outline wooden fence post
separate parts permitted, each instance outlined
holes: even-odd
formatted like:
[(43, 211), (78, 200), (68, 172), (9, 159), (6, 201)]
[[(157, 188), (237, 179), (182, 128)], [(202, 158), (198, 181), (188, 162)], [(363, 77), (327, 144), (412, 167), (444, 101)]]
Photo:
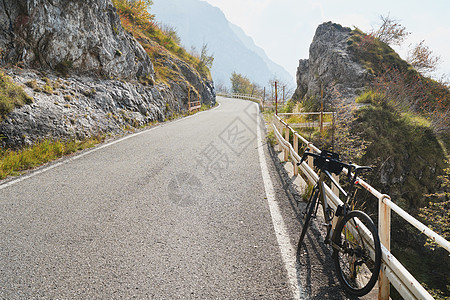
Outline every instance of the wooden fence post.
[[(333, 184), (331, 185), (332, 191), (339, 199), (339, 190), (336, 185)], [(334, 180), (336, 180), (337, 183), (339, 183), (339, 175), (334, 175), (336, 174), (332, 173), (332, 176)]]
[(188, 94), (188, 110), (190, 113), (190, 87), (189, 85)]
[[(308, 166), (312, 169), (314, 169), (314, 165), (313, 162), (314, 160), (312, 156), (308, 156), (307, 160), (308, 164)], [(309, 148), (311, 143), (310, 143), (306, 146)], [(310, 152), (314, 152), (314, 150), (310, 149)]]
[[(299, 154), (298, 153), (298, 137), (294, 132), (293, 141), (293, 145), (295, 153)], [(294, 168), (294, 176), (297, 176), (298, 174), (298, 167), (296, 162), (293, 162)]]
[[(276, 116), (274, 118), (275, 122), (275, 126), (279, 133), (282, 135), (283, 132), (282, 131), (281, 123)], [(280, 142), (278, 142), (277, 147), (277, 151), (282, 151), (282, 147)]]
[[(289, 137), (290, 131), (287, 125), (285, 125), (285, 140), (289, 143), (290, 143), (290, 139)], [(285, 149), (284, 152), (284, 161), (287, 162), (289, 158), (289, 149)]]
[[(391, 211), (390, 207), (384, 203), (384, 199), (390, 199), (390, 197), (384, 194), (379, 201), (379, 211), (378, 230), (379, 234), (380, 242), (388, 251), (390, 251)], [(379, 276), (378, 285), (378, 300), (390, 300), (390, 284), (388, 279), (384, 271), (383, 264), (382, 265)]]

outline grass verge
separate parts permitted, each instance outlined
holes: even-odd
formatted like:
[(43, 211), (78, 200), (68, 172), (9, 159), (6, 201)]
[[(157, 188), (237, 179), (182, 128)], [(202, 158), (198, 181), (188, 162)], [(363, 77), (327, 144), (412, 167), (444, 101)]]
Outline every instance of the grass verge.
[[(57, 140), (46, 139), (31, 146), (17, 150), (5, 149), (0, 148), (0, 180), (7, 178), (9, 176), (17, 176), (26, 171), (62, 157), (94, 146), (105, 141), (105, 136), (97, 136), (81, 141), (70, 141), (66, 142)], [(213, 108), (203, 104), (201, 108), (195, 112), (189, 112), (182, 114), (176, 114), (171, 117), (166, 119), (165, 121), (174, 120), (194, 114), (198, 112), (207, 110)], [(158, 125), (160, 123), (156, 121), (140, 128), (143, 129)]]
[(95, 145), (104, 141), (104, 137), (95, 137), (82, 141), (72, 141), (66, 142), (50, 140), (44, 140), (31, 146), (17, 150), (5, 149), (0, 149), (0, 179), (4, 179), (9, 176), (16, 176), (21, 174), (25, 171), (36, 167), (46, 163), (81, 150), (95, 146)]

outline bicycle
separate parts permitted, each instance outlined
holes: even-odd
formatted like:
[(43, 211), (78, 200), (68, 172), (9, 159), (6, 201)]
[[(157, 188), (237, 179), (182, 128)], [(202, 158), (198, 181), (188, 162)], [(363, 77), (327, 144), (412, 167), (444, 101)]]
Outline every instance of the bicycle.
[[(330, 244), (333, 250), (332, 256), (337, 272), (338, 279), (346, 291), (355, 296), (363, 296), (370, 292), (378, 279), (381, 263), (381, 245), (375, 224), (369, 216), (362, 211), (350, 209), (349, 202), (354, 195), (354, 187), (357, 182), (357, 175), (364, 171), (373, 170), (367, 166), (359, 166), (351, 163), (347, 164), (339, 161), (339, 154), (323, 150), (319, 154), (311, 153), (307, 148), (301, 160), (297, 165), (301, 165), (308, 156), (313, 156), (315, 165), (319, 170), (319, 179), (313, 189), (306, 208), (304, 222), (297, 249), (297, 254), (300, 258), (300, 249), (302, 244), (312, 216), (316, 216), (319, 206), (319, 201), (322, 206), (326, 229), (325, 244)], [(339, 205), (335, 211), (328, 205), (325, 190), (325, 181), (327, 177), (333, 183), (346, 198), (343, 204)], [(348, 178), (350, 185), (347, 193), (332, 177), (331, 173), (339, 175), (345, 166), (348, 171)], [(334, 230), (332, 220), (337, 216), (337, 221)]]

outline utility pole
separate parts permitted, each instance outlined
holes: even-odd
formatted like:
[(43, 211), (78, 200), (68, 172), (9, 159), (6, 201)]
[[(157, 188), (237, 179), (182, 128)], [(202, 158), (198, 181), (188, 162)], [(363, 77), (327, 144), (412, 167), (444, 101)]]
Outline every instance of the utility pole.
[(323, 132), (323, 112), (324, 108), (323, 99), (323, 84), (321, 84), (321, 104), (320, 121), (320, 132), (321, 136)]
[(262, 105), (263, 103), (262, 108), (263, 112), (264, 110), (264, 106), (266, 91), (266, 87), (264, 87), (263, 96)]
[(278, 98), (277, 100), (278, 95), (277, 90), (277, 81), (275, 81), (275, 101), (276, 115), (278, 114), (278, 108), (277, 110), (278, 100), (277, 102)]

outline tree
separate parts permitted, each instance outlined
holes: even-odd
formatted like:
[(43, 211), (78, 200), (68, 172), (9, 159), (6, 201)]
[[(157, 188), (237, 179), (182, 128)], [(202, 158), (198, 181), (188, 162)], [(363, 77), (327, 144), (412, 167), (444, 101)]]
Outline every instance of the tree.
[(191, 50), (189, 52), (192, 56), (196, 57), (199, 61), (197, 66), (199, 70), (204, 70), (200, 72), (205, 74), (206, 70), (211, 68), (213, 64), (214, 58), (214, 56), (208, 54), (208, 46), (205, 42), (202, 46), (202, 48), (200, 54), (195, 46), (191, 46)]
[(233, 72), (231, 78), (230, 77), (232, 88), (232, 93), (252, 94), (251, 93), (253, 89), (253, 85), (252, 84), (248, 78), (242, 75), (235, 72)]
[(277, 87), (278, 99), (281, 100), (281, 99), (286, 100), (290, 99), (293, 95), (295, 88), (291, 86), (291, 85), (280, 79), (276, 76), (273, 76), (269, 81), (268, 83), (270, 87), (272, 95), (272, 97), (274, 97), (275, 89), (274, 91), (275, 86), (275, 82), (277, 82)]
[(389, 16), (389, 15), (385, 17), (381, 15), (380, 18), (382, 22), (379, 28), (375, 30), (373, 30), (370, 34), (381, 41), (389, 45), (400, 45), (403, 41), (410, 33), (406, 31), (406, 28), (399, 23), (399, 21)]
[(149, 28), (154, 25), (153, 22), (155, 16), (149, 13), (149, 9), (153, 3), (149, 0), (113, 0), (113, 4), (118, 11), (121, 18), (122, 26), (128, 31), (134, 32), (139, 29), (140, 30), (145, 30)]
[(408, 54), (407, 61), (420, 73), (424, 74), (429, 73), (435, 71), (440, 61), (440, 56), (434, 56), (432, 50), (428, 49), (430, 48), (424, 44), (424, 39), (418, 44), (417, 44), (410, 50)]
[(214, 58), (214, 56), (208, 54), (208, 47), (206, 43), (205, 42), (202, 46), (202, 48), (200, 56), (200, 60), (202, 64), (209, 68), (211, 68), (213, 64)]

